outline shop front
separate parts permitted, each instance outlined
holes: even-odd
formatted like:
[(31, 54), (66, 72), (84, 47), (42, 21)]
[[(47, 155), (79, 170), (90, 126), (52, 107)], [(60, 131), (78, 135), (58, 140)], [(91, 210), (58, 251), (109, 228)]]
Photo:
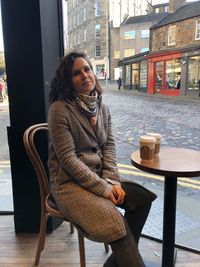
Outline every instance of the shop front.
[(126, 89), (128, 89), (143, 92), (147, 92), (147, 83), (148, 71), (148, 67), (146, 57), (146, 53), (144, 54), (139, 54), (139, 55), (123, 59), (123, 87)]
[(169, 53), (169, 51), (167, 54), (163, 54), (149, 55), (148, 58), (148, 94), (155, 94), (172, 95), (179, 96), (181, 93), (181, 71), (182, 63), (181, 61), (182, 53), (178, 52)]

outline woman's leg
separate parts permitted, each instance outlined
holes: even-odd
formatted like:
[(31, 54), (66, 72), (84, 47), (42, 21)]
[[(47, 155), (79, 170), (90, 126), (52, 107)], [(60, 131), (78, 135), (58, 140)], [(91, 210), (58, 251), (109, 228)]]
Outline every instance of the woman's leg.
[(104, 265), (104, 267), (143, 267), (145, 266), (138, 249), (138, 247), (135, 241), (131, 231), (125, 219), (125, 224), (127, 232), (127, 236), (119, 240), (110, 243), (113, 252)]
[[(128, 182), (127, 183), (123, 182), (122, 187), (126, 193), (124, 203), (119, 206), (125, 210), (125, 224), (128, 223), (128, 227), (126, 224), (126, 228), (128, 228), (128, 235), (124, 238), (114, 242), (111, 245), (113, 252), (107, 260), (104, 267), (116, 267), (127, 266), (125, 265), (118, 265), (121, 264), (117, 259), (117, 255), (123, 254), (127, 259), (125, 260), (132, 260), (128, 255), (130, 251), (135, 258), (134, 260), (139, 262), (134, 265), (126, 265), (129, 266), (145, 266), (141, 262), (142, 260), (137, 247), (142, 230), (148, 216), (151, 206), (152, 202), (156, 197), (156, 195), (143, 187), (137, 184)], [(121, 248), (125, 248), (126, 252)], [(129, 248), (127, 250), (127, 243)]]
[(122, 182), (122, 187), (126, 193), (125, 197), (124, 202), (120, 207), (125, 210), (125, 219), (126, 219), (134, 237), (137, 244), (138, 244), (141, 233), (144, 225), (147, 219), (151, 206), (152, 202), (156, 197), (156, 195), (150, 191), (139, 185), (135, 183), (128, 183), (124, 182), (123, 184)]

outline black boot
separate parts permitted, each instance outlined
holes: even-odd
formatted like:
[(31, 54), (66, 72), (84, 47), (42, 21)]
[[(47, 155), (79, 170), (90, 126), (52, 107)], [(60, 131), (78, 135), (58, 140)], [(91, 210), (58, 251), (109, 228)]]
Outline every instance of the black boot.
[(117, 265), (105, 265), (105, 267), (117, 267), (115, 266), (122, 267), (145, 267), (144, 263), (139, 252), (138, 248), (132, 233), (125, 219), (125, 223), (127, 232), (127, 236), (123, 238), (116, 241), (110, 243), (113, 253), (113, 255), (108, 262), (108, 264), (110, 260), (110, 264), (114, 264), (115, 263), (112, 258), (116, 259)]
[(117, 264), (113, 254), (113, 252), (108, 258), (104, 264), (103, 267), (118, 267), (118, 264)]

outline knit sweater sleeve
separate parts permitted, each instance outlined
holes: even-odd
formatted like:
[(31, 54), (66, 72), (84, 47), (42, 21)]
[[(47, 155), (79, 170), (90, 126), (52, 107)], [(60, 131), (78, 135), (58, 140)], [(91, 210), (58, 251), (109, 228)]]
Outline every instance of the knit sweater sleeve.
[(105, 180), (101, 178), (94, 172), (82, 161), (78, 158), (76, 153), (74, 139), (70, 130), (68, 119), (69, 114), (66, 112), (69, 112), (61, 101), (57, 101), (52, 104), (49, 111), (48, 117), (49, 137), (49, 141), (52, 145), (61, 168), (77, 182), (81, 186), (87, 190), (93, 192), (94, 194), (108, 198), (112, 190), (112, 186)]

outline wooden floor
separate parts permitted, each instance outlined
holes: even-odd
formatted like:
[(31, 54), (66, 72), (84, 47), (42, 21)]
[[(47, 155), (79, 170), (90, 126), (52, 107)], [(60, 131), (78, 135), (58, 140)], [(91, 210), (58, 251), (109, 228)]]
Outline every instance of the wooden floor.
[[(37, 243), (38, 234), (20, 234), (16, 235), (14, 231), (13, 216), (0, 216), (0, 267), (29, 267), (34, 266), (34, 260)], [(42, 267), (80, 267), (79, 262), (79, 257), (77, 237), (77, 233), (70, 234), (69, 223), (64, 223), (51, 234), (47, 234), (46, 240), (45, 249), (42, 253), (39, 266)], [(160, 267), (161, 257), (161, 244), (157, 242), (145, 238), (141, 238), (140, 243), (140, 251), (146, 263), (147, 267), (155, 266)], [(110, 253), (105, 253), (103, 244), (100, 244), (87, 240), (85, 241), (86, 247), (86, 257), (87, 267), (102, 267), (104, 262)], [(200, 255), (188, 252), (182, 250), (178, 250), (177, 254), (176, 267), (200, 267)]]

